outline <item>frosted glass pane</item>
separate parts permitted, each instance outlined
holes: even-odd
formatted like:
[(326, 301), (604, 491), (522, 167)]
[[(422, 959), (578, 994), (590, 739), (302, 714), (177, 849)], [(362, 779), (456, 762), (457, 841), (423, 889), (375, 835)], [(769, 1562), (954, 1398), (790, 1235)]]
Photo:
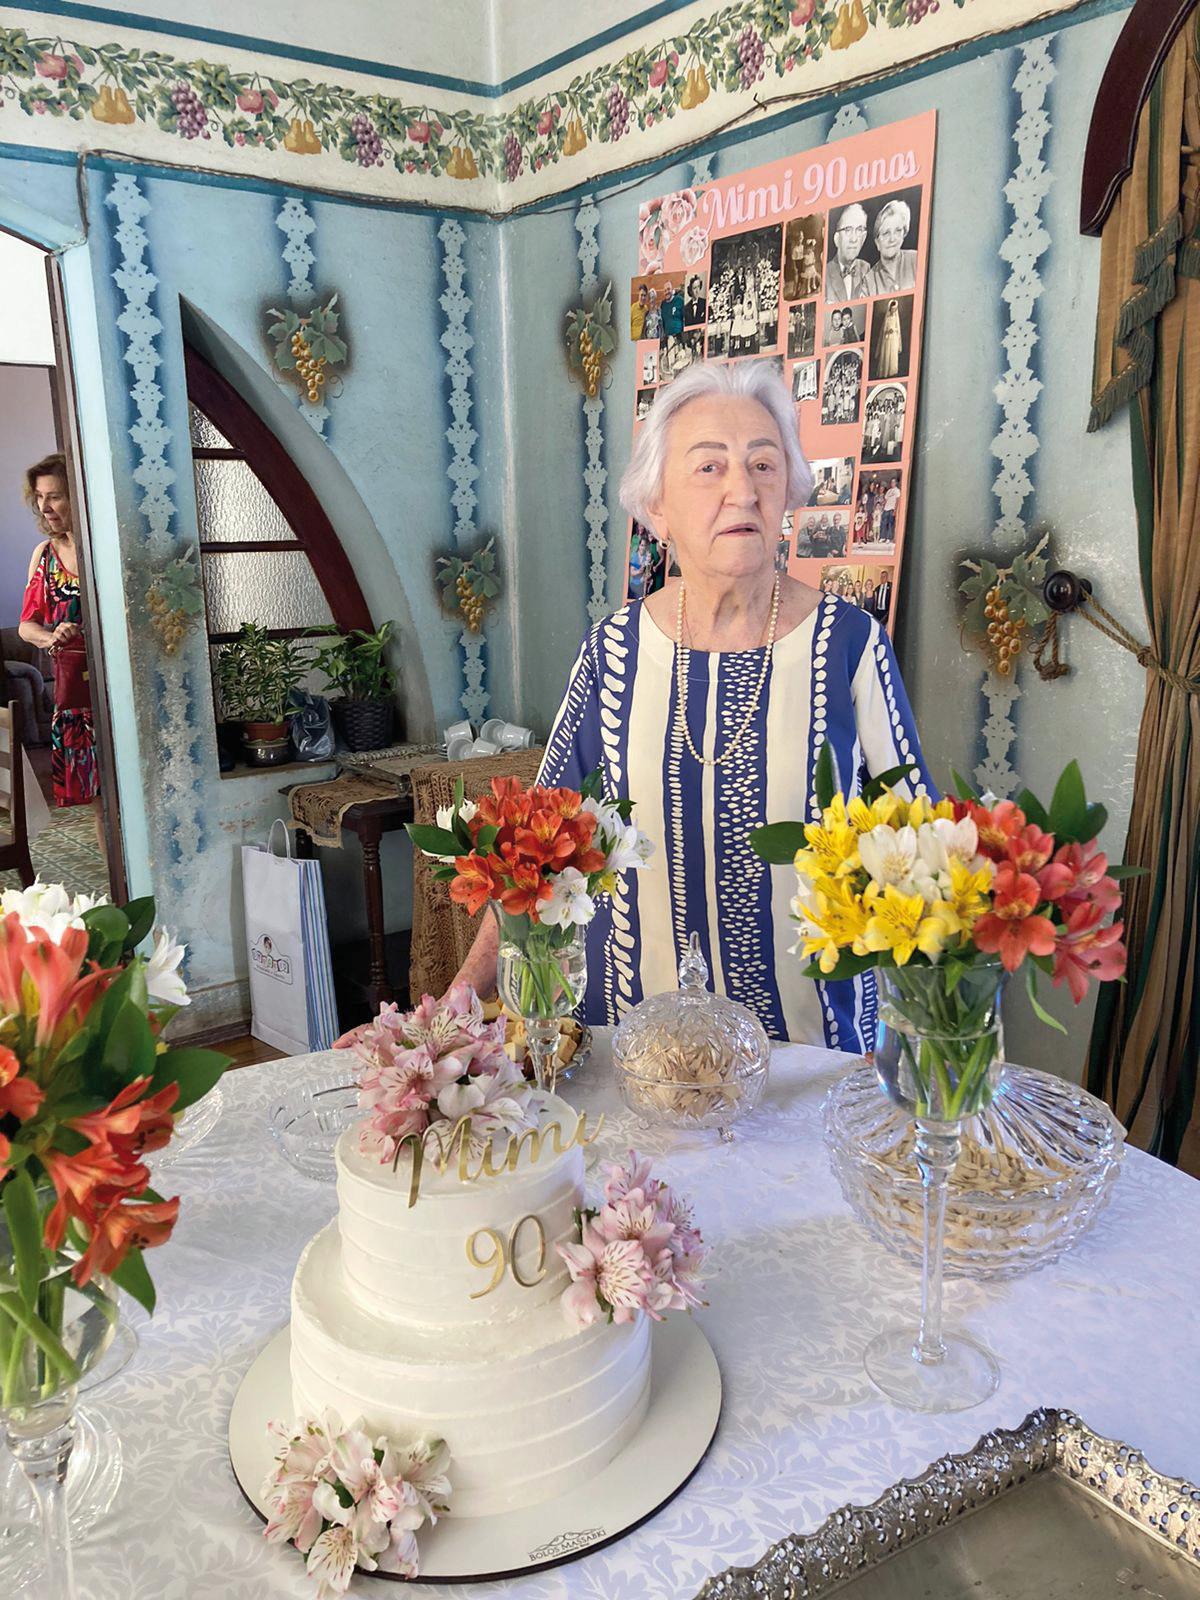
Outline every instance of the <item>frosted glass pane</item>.
[(194, 464), (200, 536), (202, 540), (229, 542), (257, 540), (295, 540), (295, 535), (276, 504), (245, 461), (229, 459), (197, 459)]
[(217, 449), (232, 449), (230, 442), (194, 404), (189, 404), (189, 416), (191, 443), (194, 448)]
[(313, 627), (333, 621), (332, 614), (307, 556), (301, 551), (205, 553), (202, 562), (208, 610), (208, 626), (210, 633), (234, 633), (244, 621), (253, 621), (271, 628), (285, 629)]

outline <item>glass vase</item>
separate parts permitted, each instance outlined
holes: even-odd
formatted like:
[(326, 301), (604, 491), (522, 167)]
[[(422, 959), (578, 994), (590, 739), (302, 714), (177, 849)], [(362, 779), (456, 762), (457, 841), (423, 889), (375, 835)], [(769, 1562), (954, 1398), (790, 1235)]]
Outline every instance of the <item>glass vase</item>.
[(126, 1342), (117, 1340), (119, 1314), (114, 1287), (98, 1276), (80, 1289), (71, 1277), (72, 1258), (62, 1253), (52, 1258), (39, 1283), (19, 1283), (11, 1253), (0, 1252), (0, 1424), (10, 1456), (25, 1478), (37, 1507), (41, 1526), (45, 1592), (53, 1600), (72, 1600), (76, 1597), (67, 1496), (67, 1477), (76, 1438), (76, 1405), (79, 1389), (102, 1372), (111, 1376), (110, 1351), (129, 1348)]
[(586, 949), (580, 929), (573, 926), (563, 928), (535, 922), (527, 915), (510, 915), (494, 900), (491, 906), (498, 923), (497, 989), (505, 1008), (524, 1019), (536, 1088), (553, 1093), (558, 1077), (558, 1048), (561, 1019), (572, 1014), (582, 1001), (587, 978)]
[(1006, 974), (999, 963), (986, 962), (967, 967), (915, 965), (879, 971), (879, 1029), (875, 1058), (876, 1073), (888, 1096), (912, 1116), (915, 1127), (914, 1159), (921, 1179), (922, 1207), (921, 1291), (919, 1322), (878, 1335), (867, 1347), (863, 1363), (873, 1382), (895, 1403), (915, 1411), (945, 1413), (974, 1407), (994, 1392), (1000, 1378), (997, 1360), (985, 1346), (961, 1332), (947, 1333), (943, 1326), (943, 1254), (948, 1180), (959, 1158), (964, 1124), (992, 1101), (1002, 1050), (1000, 999)]

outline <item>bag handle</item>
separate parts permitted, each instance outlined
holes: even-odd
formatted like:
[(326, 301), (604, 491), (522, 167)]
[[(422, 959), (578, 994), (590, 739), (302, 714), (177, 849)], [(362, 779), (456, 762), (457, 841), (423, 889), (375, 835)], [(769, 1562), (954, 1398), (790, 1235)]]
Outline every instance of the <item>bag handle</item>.
[(274, 844), (275, 828), (282, 827), (284, 831), (285, 847), (285, 859), (292, 860), (291, 846), (292, 838), (286, 819), (277, 816), (272, 822), (265, 848), (268, 854), (275, 855)]

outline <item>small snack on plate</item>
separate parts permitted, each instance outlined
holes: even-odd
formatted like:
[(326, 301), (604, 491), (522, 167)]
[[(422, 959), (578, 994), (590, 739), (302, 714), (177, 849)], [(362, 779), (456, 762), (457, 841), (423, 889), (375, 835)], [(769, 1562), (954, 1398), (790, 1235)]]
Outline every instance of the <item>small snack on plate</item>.
[[(529, 1056), (524, 1019), (509, 1012), (497, 998), (483, 1001), (484, 1018), (490, 1022), (503, 1014), (506, 1019), (506, 1052), (515, 1063), (521, 1066), (527, 1078), (533, 1075)], [(583, 1027), (574, 1017), (565, 1017), (559, 1020), (560, 1035), (557, 1053), (560, 1072), (571, 1062), (579, 1049), (583, 1036)]]

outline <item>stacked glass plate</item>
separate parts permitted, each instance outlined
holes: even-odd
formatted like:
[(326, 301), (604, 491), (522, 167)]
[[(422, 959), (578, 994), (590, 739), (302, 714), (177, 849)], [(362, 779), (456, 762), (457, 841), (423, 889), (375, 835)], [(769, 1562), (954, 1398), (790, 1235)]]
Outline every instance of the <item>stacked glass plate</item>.
[[(950, 1181), (945, 1234), (945, 1273), (982, 1279), (1016, 1276), (1054, 1260), (1081, 1239), (1109, 1199), (1123, 1157), (1124, 1129), (1107, 1106), (1078, 1086), (1037, 1070), (1004, 1065), (993, 1104), (964, 1125), (963, 1150)], [(913, 1157), (914, 1124), (883, 1092), (872, 1066), (864, 1065), (846, 1074), (827, 1094), (824, 1109), (825, 1137), (834, 1171), (851, 1210), (883, 1246), (916, 1266), (921, 1263), (922, 1185)]]

